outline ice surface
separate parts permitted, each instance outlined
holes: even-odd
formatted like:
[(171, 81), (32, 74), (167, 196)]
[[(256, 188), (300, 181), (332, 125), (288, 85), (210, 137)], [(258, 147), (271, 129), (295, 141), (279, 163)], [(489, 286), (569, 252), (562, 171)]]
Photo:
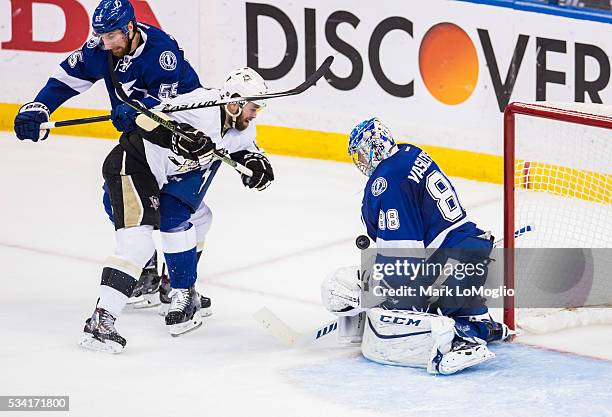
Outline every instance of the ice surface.
[[(358, 211), (364, 179), (350, 164), (271, 156), (277, 181), (263, 193), (244, 189), (237, 174), (224, 167), (206, 196), (215, 216), (200, 269), (199, 289), (212, 298), (214, 314), (201, 329), (179, 338), (170, 338), (161, 318), (151, 310), (125, 313), (118, 321), (118, 330), (129, 340), (124, 354), (113, 356), (82, 351), (77, 345), (84, 319), (90, 314), (97, 298), (101, 264), (113, 249), (113, 230), (101, 206), (101, 162), (116, 142), (52, 136), (43, 143), (18, 142), (11, 133), (1, 133), (0, 138), (0, 220), (0, 263), (3, 273), (0, 297), (0, 395), (71, 395), (71, 416), (175, 416), (195, 413), (214, 416), (338, 416), (395, 415), (414, 416), (445, 415), (462, 416), (497, 415), (611, 415), (609, 397), (612, 369), (609, 362), (550, 352), (519, 345), (497, 347), (498, 359), (475, 370), (447, 378), (430, 377), (420, 370), (380, 366), (363, 360), (356, 349), (335, 348), (331, 340), (311, 349), (288, 350), (264, 332), (250, 316), (262, 306), (267, 306), (299, 331), (309, 330), (331, 318), (319, 303), (319, 284), (325, 275), (337, 267), (359, 262), (353, 239), (363, 232)], [(455, 179), (454, 183), (473, 220), (501, 237), (502, 206), (500, 186)], [(612, 359), (610, 326), (594, 329), (575, 329), (569, 333), (518, 339), (556, 349)], [(438, 413), (426, 398), (439, 400), (442, 408)]]

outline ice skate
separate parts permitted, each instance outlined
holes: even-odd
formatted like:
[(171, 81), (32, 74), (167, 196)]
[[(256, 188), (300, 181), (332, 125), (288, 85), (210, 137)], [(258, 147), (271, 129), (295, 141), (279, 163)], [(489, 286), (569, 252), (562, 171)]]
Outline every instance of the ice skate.
[(453, 343), (450, 352), (443, 355), (437, 367), (439, 372), (444, 375), (452, 374), (472, 366), (485, 362), (494, 358), (495, 354), (488, 349), (486, 345), (469, 342), (457, 338)]
[(150, 308), (160, 305), (161, 302), (158, 293), (160, 291), (161, 279), (157, 271), (157, 263), (156, 256), (154, 256), (143, 270), (139, 279), (126, 306), (127, 308), (136, 309)]
[(115, 318), (109, 312), (102, 308), (96, 308), (92, 316), (86, 320), (83, 337), (79, 343), (80, 346), (87, 349), (109, 353), (118, 353), (122, 352), (126, 345), (126, 339), (119, 335), (114, 326)]
[(492, 342), (501, 341), (511, 341), (514, 337), (518, 335), (518, 332), (510, 329), (505, 323), (496, 322), (492, 320), (485, 322), (488, 331), (487, 338), (488, 343)]
[[(162, 275), (161, 279), (161, 283), (159, 293), (159, 298), (160, 304), (158, 312), (160, 316), (166, 316), (170, 307), (171, 299), (169, 296), (171, 289), (169, 281), (167, 275)], [(202, 318), (212, 316), (211, 299), (200, 294), (199, 293), (201, 307), (200, 311), (200, 315)]]
[(165, 317), (165, 321), (172, 336), (176, 337), (188, 332), (196, 329), (202, 325), (202, 318), (200, 314), (201, 305), (199, 295), (194, 287), (187, 289), (172, 289), (169, 294), (171, 301), (167, 315)]

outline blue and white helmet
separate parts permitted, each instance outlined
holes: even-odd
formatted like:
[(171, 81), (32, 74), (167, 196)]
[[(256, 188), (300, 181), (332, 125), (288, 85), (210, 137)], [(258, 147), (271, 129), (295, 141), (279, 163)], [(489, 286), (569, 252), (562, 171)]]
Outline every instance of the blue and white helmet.
[(374, 117), (358, 124), (351, 132), (349, 137), (348, 152), (355, 164), (362, 173), (369, 177), (373, 172), (381, 161), (392, 155), (396, 149), (396, 144), (390, 131), (378, 118)]
[(128, 0), (102, 0), (95, 10), (92, 17), (92, 28), (94, 33), (99, 34), (108, 33), (118, 29), (121, 29), (126, 35), (128, 32), (128, 23), (132, 22), (136, 23), (134, 8)]

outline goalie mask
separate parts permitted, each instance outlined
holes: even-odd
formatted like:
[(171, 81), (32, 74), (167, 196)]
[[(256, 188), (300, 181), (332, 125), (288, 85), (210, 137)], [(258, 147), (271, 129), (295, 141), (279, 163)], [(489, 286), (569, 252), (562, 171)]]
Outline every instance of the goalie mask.
[(380, 162), (393, 154), (397, 149), (396, 144), (390, 131), (378, 118), (374, 117), (358, 124), (351, 132), (349, 138), (348, 152), (358, 169), (365, 175), (369, 177), (374, 171)]

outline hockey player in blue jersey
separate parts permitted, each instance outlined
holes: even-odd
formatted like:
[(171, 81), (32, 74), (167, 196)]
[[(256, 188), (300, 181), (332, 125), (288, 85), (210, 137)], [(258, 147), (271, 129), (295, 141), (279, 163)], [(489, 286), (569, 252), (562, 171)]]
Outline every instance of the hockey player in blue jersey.
[[(383, 281), (386, 288), (397, 289), (407, 283), (421, 287), (458, 285), (483, 286), (486, 279), (486, 271), (492, 246), (492, 238), (468, 219), (452, 184), (439, 167), (425, 151), (411, 144), (396, 144), (388, 128), (376, 117), (360, 123), (351, 131), (349, 142), (349, 154), (360, 171), (369, 178), (365, 187), (361, 211), (368, 235), (376, 244), (378, 252), (376, 263), (391, 263), (403, 256), (414, 262), (430, 253), (425, 262), (444, 264), (449, 261), (459, 264), (481, 265), (483, 272), (468, 279), (452, 281), (455, 277), (421, 275), (412, 281), (392, 272), (385, 274)], [(360, 303), (362, 294), (356, 268), (342, 268), (324, 282), (322, 294), (324, 303), (329, 310), (345, 318), (343, 322), (348, 326), (355, 326), (355, 332), (363, 331), (362, 350), (365, 356), (377, 362), (403, 365), (426, 366), (431, 373), (451, 373), (493, 358), (494, 354), (485, 347), (488, 342), (505, 339), (508, 335), (507, 327), (491, 319), (483, 299), (476, 295), (469, 297), (458, 297), (452, 294), (437, 297), (419, 296), (390, 296), (373, 308), (366, 308)]]
[[(164, 100), (193, 91), (201, 86), (197, 74), (185, 58), (182, 50), (171, 36), (159, 29), (137, 22), (132, 4), (127, 0), (102, 0), (93, 13), (92, 24), (93, 36), (78, 50), (70, 54), (59, 66), (56, 72), (37, 95), (34, 101), (23, 105), (16, 116), (14, 126), (17, 137), (21, 140), (46, 140), (50, 130), (40, 130), (41, 123), (49, 121), (49, 115), (71, 98), (86, 91), (97, 81), (104, 80), (108, 93), (112, 110), (111, 115), (112, 123), (119, 132), (127, 132), (134, 129), (135, 110), (118, 99), (111, 81), (107, 60), (108, 50), (112, 53), (117, 77), (126, 89), (129, 96), (148, 108), (152, 108)], [(159, 288), (160, 278), (157, 272), (157, 262), (155, 254), (143, 269), (141, 280), (135, 290), (138, 296)], [(203, 297), (203, 302), (210, 302)]]
[(148, 108), (154, 107), (162, 100), (192, 91), (201, 86), (197, 74), (185, 58), (182, 50), (173, 38), (161, 30), (151, 26), (136, 22), (133, 6), (128, 0), (102, 0), (93, 13), (92, 22), (93, 36), (78, 50), (72, 53), (60, 64), (58, 69), (32, 102), (24, 104), (20, 109), (15, 119), (15, 132), (19, 139), (36, 141), (48, 138), (49, 130), (40, 130), (40, 124), (49, 121), (49, 115), (69, 99), (86, 91), (98, 80), (104, 80), (109, 95), (112, 112), (111, 116), (113, 124), (121, 133), (134, 129), (135, 110), (119, 100), (114, 91), (107, 63), (107, 50), (112, 52), (117, 78), (123, 85), (129, 96)]

